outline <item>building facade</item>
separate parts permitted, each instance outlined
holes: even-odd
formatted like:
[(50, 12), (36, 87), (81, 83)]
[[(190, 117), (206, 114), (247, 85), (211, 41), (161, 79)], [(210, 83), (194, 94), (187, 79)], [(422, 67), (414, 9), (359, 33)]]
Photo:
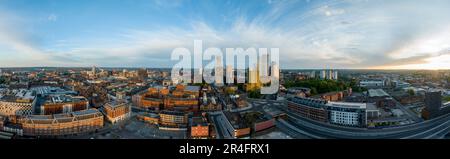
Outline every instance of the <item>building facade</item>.
[(58, 95), (56, 96), (49, 96), (45, 103), (40, 107), (40, 114), (43, 115), (49, 115), (56, 114), (69, 113), (75, 111), (85, 110), (89, 108), (89, 103), (87, 99), (85, 97), (81, 96), (62, 95)]
[(334, 124), (348, 126), (365, 127), (367, 123), (366, 110), (366, 103), (356, 103), (336, 102), (330, 102), (326, 105), (327, 107), (327, 111), (328, 109), (330, 118), (329, 122)]
[(333, 124), (346, 126), (361, 127), (367, 127), (367, 113), (366, 111), (367, 107), (367, 103), (360, 103), (338, 102), (329, 102), (325, 100), (308, 98), (296, 97), (288, 97), (288, 109), (295, 113), (296, 113), (303, 117), (322, 122), (327, 122)]
[(436, 117), (440, 115), (440, 111), (443, 104), (442, 103), (442, 98), (440, 90), (439, 92), (427, 92), (425, 95), (425, 107), (422, 111), (422, 117), (426, 119), (431, 119)]
[(208, 122), (207, 123), (206, 118), (202, 117), (193, 117), (191, 121), (190, 128), (190, 134), (192, 138), (208, 138), (210, 135), (210, 126)]
[(321, 106), (327, 102), (323, 100), (312, 100), (314, 99), (306, 100), (302, 100), (305, 98), (299, 98), (295, 97), (293, 98), (288, 98), (288, 109), (298, 114), (303, 117), (314, 120), (323, 122), (327, 122), (328, 120), (328, 112), (326, 109)]
[(114, 124), (118, 122), (126, 120), (130, 118), (131, 116), (131, 108), (129, 104), (124, 102), (120, 103), (113, 102), (109, 102), (104, 105), (105, 115), (106, 119), (110, 122)]
[(89, 109), (80, 111), (63, 114), (47, 115), (33, 115), (26, 117), (25, 121), (22, 123), (24, 135), (31, 136), (51, 136), (70, 135), (84, 133), (92, 132), (102, 128), (104, 123), (104, 118), (101, 112), (96, 109)]
[(188, 123), (188, 115), (182, 112), (172, 111), (168, 111), (164, 110), (159, 113), (160, 119), (160, 126), (177, 127), (186, 127)]
[(13, 90), (9, 90), (4, 94), (0, 94), (0, 115), (5, 116), (24, 116), (31, 115), (33, 112), (33, 107), (35, 106), (36, 102), (36, 97), (33, 93), (33, 92), (28, 90), (22, 89), (15, 89)]
[[(169, 88), (161, 87), (155, 87), (149, 88), (146, 92), (139, 95), (140, 99), (134, 99), (135, 102), (139, 102), (137, 106), (148, 109), (158, 110), (165, 109), (163, 110), (184, 111), (184, 112), (191, 111), (198, 111), (199, 107), (199, 87), (195, 86), (191, 86), (177, 85), (174, 90), (169, 90)], [(134, 97), (137, 98), (139, 97)]]
[(385, 86), (385, 84), (386, 80), (382, 79), (364, 79), (359, 82), (359, 86), (361, 87), (368, 88), (381, 88)]

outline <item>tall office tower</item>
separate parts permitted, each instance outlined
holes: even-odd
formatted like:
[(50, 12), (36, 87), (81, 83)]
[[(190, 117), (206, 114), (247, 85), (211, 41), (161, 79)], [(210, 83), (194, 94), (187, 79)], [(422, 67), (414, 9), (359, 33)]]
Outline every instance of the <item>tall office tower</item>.
[(423, 118), (430, 119), (436, 117), (439, 115), (439, 112), (442, 106), (442, 99), (441, 92), (439, 91), (435, 92), (429, 92), (425, 93), (425, 107), (422, 114), (425, 117)]
[(310, 78), (315, 78), (315, 71), (312, 71), (310, 75), (312, 77)]
[(333, 78), (333, 79), (338, 80), (338, 71), (334, 71)]
[(321, 73), (320, 79), (321, 78), (322, 79), (326, 79), (326, 70), (322, 70)]
[(279, 77), (280, 71), (279, 66), (276, 62), (272, 62), (271, 69), (272, 72), (271, 73), (273, 72), (275, 74), (271, 74), (271, 76), (276, 77), (274, 78), (279, 79)]
[(94, 65), (92, 68), (92, 74), (95, 75), (96, 73), (96, 67)]
[(224, 78), (223, 73), (224, 70), (223, 65), (223, 61), (221, 57), (222, 56), (217, 56), (216, 58), (215, 75), (215, 84), (221, 86), (219, 85), (223, 85), (224, 81), (223, 83), (223, 76)]
[(252, 66), (254, 67), (249, 67), (248, 76), (248, 82), (246, 83), (256, 83), (257, 81), (258, 71), (257, 67), (258, 69), (258, 66)]
[(331, 70), (330, 69), (328, 73), (330, 73), (328, 75), (328, 79), (333, 80), (334, 75), (333, 77), (333, 71)]
[(225, 74), (226, 78), (226, 83), (230, 83), (228, 84), (234, 83), (234, 75), (233, 66), (229, 65), (227, 65), (226, 68), (226, 76)]

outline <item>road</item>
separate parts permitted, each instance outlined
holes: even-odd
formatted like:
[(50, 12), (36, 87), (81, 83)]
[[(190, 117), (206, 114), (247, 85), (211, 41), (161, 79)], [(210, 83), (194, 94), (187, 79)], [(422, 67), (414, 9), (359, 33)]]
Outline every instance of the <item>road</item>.
[(283, 111), (290, 117), (287, 121), (279, 121), (285, 127), (289, 127), (286, 123), (296, 127), (297, 129), (290, 128), (289, 131), (295, 131), (304, 135), (308, 136), (312, 138), (320, 138), (365, 139), (428, 139), (443, 138), (450, 130), (450, 114), (446, 115), (430, 120), (403, 126), (394, 127), (379, 129), (356, 128), (348, 127), (344, 127), (316, 121), (304, 118), (288, 110), (286, 106), (273, 105)]

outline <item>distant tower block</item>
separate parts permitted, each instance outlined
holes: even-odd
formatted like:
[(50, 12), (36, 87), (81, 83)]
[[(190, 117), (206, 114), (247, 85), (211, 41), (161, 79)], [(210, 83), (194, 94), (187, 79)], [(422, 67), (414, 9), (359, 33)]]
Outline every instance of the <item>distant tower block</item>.
[(326, 79), (326, 70), (322, 70), (320, 76), (321, 79)]

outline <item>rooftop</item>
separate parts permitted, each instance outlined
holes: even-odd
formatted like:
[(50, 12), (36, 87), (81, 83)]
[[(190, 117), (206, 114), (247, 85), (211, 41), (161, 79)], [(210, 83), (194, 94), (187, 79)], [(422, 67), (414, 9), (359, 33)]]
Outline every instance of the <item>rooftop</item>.
[(198, 92), (200, 90), (200, 86), (186, 86), (185, 91), (196, 92)]
[[(75, 112), (62, 114), (48, 115), (32, 115), (27, 117), (26, 120), (27, 123), (34, 123), (47, 124), (51, 124), (55, 122), (62, 123), (67, 122), (71, 122), (75, 120), (81, 120), (93, 117), (103, 116), (102, 115), (97, 109), (89, 109), (87, 110), (77, 111)], [(89, 116), (89, 117), (86, 116), (90, 115)]]
[(45, 102), (46, 103), (65, 103), (74, 102), (87, 101), (87, 99), (85, 97), (81, 96), (62, 95), (51, 95), (53, 96), (49, 96)]
[(192, 122), (191, 126), (196, 126), (200, 125), (203, 126), (207, 126), (208, 124), (204, 119), (203, 117), (192, 117)]
[(344, 102), (328, 102), (327, 105), (330, 106), (336, 107), (349, 108), (364, 109), (367, 107), (367, 103), (360, 103)]
[(124, 102), (115, 101), (111, 101), (107, 103), (106, 102), (105, 107), (106, 107), (117, 108), (115, 107), (127, 106), (128, 104)]
[(176, 111), (170, 111), (164, 110), (159, 113), (161, 114), (176, 115), (182, 116), (180, 115), (185, 115), (185, 113)]
[(390, 95), (387, 93), (382, 89), (369, 89), (368, 91), (369, 97), (385, 97)]

